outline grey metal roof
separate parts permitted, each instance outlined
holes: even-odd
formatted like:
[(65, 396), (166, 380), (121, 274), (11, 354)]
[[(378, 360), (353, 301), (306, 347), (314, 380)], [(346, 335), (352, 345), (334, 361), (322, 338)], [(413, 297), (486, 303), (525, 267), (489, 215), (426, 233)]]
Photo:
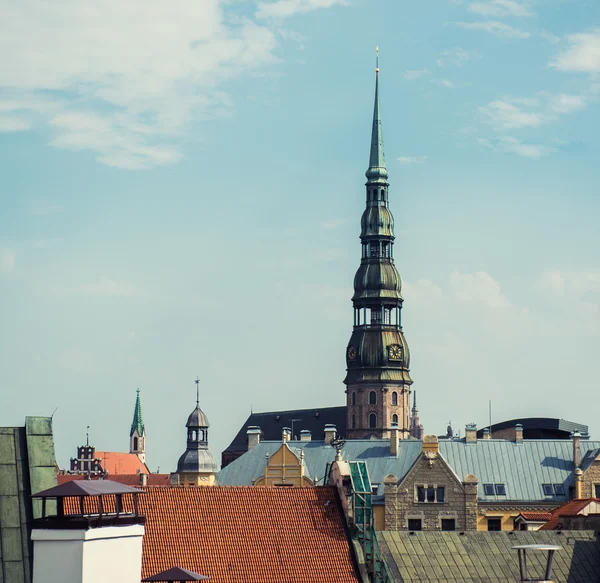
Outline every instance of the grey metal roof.
[(88, 496), (111, 495), (133, 493), (144, 493), (144, 491), (126, 485), (121, 483), (109, 480), (78, 480), (76, 481), (70, 481), (37, 493), (31, 496), (35, 498), (48, 498), (72, 496)]
[[(440, 452), (461, 480), (468, 474), (474, 474), (479, 479), (478, 498), (483, 502), (497, 502), (509, 500), (528, 501), (537, 501), (544, 500), (562, 502), (569, 499), (569, 487), (573, 480), (572, 441), (560, 439), (550, 440), (525, 440), (519, 444), (512, 441), (492, 439), (484, 439), (470, 445), (462, 440), (440, 440)], [(483, 487), (485, 483), (501, 483), (506, 485), (506, 496), (486, 496)], [(564, 496), (544, 496), (541, 484), (561, 484), (566, 492)], [(582, 441), (581, 446), (582, 457), (587, 451), (599, 448), (600, 442)]]
[[(399, 476), (404, 476), (421, 453), (421, 442), (414, 440), (401, 441), (398, 457), (390, 457), (389, 440), (368, 439), (366, 440), (347, 440), (342, 449), (343, 459), (350, 461), (366, 460), (372, 484), (382, 484), (385, 476), (390, 473)], [(220, 471), (217, 477), (219, 485), (250, 485), (264, 473), (266, 454), (270, 456), (281, 447), (281, 441), (263, 441)], [(304, 450), (307, 475), (312, 479), (317, 478), (317, 483), (322, 484), (327, 463), (333, 462), (335, 457), (335, 449), (321, 440), (303, 441), (292, 441), (287, 443), (291, 448)]]
[[(479, 479), (478, 496), (482, 502), (522, 501), (544, 501), (561, 503), (569, 499), (569, 488), (573, 480), (572, 441), (559, 439), (553, 440), (525, 440), (519, 444), (508, 440), (484, 439), (468, 445), (464, 440), (440, 440), (440, 452), (461, 481), (467, 474), (474, 474)], [(397, 458), (389, 455), (389, 439), (372, 439), (367, 440), (347, 440), (342, 450), (343, 458), (348, 461), (366, 460), (372, 484), (382, 484), (385, 475), (392, 474), (399, 479), (403, 478), (421, 453), (421, 440), (401, 440)], [(272, 455), (281, 445), (281, 441), (263, 441), (223, 469), (217, 476), (218, 483), (224, 485), (248, 485), (264, 474), (266, 454)], [(322, 484), (326, 463), (334, 461), (335, 449), (321, 441), (297, 441), (289, 442), (290, 447), (302, 449), (305, 455), (304, 461), (310, 478), (317, 478), (317, 483)], [(600, 442), (581, 440), (581, 458), (586, 461), (600, 446)], [(488, 483), (505, 484), (506, 496), (485, 496), (484, 486)], [(541, 484), (559, 484), (564, 487), (565, 495), (545, 496)]]

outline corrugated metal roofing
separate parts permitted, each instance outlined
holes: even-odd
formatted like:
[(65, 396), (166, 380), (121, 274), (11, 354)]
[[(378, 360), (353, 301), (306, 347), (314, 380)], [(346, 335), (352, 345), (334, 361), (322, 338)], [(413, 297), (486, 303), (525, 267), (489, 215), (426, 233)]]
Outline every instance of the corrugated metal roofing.
[[(572, 440), (525, 440), (520, 444), (505, 440), (485, 439), (469, 445), (463, 440), (440, 440), (440, 452), (461, 481), (467, 474), (474, 474), (479, 479), (478, 494), (479, 500), (487, 502), (517, 501), (544, 501), (561, 503), (569, 499), (569, 488), (573, 479)], [(413, 440), (401, 441), (397, 458), (389, 455), (389, 439), (372, 439), (367, 440), (347, 440), (342, 450), (343, 458), (348, 461), (366, 460), (372, 484), (382, 484), (385, 475), (392, 474), (399, 479), (403, 478), (421, 453), (421, 441)], [(281, 445), (281, 441), (264, 441), (226, 467), (217, 475), (218, 483), (224, 485), (249, 485), (263, 474), (267, 453), (271, 456)], [(334, 460), (335, 449), (321, 441), (292, 441), (290, 446), (304, 451), (308, 476), (322, 485), (326, 464)], [(581, 459), (589, 457), (600, 447), (600, 442), (581, 440)], [(505, 484), (506, 496), (485, 495), (484, 484)], [(561, 484), (564, 489), (564, 495), (544, 496), (542, 484)]]

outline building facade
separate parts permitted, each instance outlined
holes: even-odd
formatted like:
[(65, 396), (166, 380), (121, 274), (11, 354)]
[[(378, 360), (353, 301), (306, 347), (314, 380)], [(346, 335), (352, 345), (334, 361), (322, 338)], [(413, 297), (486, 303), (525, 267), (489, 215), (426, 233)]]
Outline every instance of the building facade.
[(379, 68), (377, 68), (369, 166), (366, 172), (366, 207), (361, 220), (361, 262), (354, 279), (353, 309), (354, 313), (353, 331), (346, 350), (347, 374), (345, 378), (347, 401), (347, 437), (352, 439), (368, 437), (387, 437), (392, 423), (397, 423), (402, 438), (409, 437), (410, 427), (409, 410), (411, 379), (409, 374), (410, 354), (401, 323), (402, 296), (400, 276), (394, 264), (394, 219), (389, 206), (389, 185), (384, 153), (379, 101)]

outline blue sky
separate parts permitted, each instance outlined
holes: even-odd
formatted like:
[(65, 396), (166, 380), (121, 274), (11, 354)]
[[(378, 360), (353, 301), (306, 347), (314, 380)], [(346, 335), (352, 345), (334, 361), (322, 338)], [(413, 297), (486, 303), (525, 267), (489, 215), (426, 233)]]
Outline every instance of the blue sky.
[(495, 421), (526, 415), (549, 415), (588, 424), (598, 438), (597, 367), (600, 344), (599, 146), (600, 108), (600, 4), (595, 0), (438, 0), (427, 2), (336, 0), (93, 2), (67, 0), (46, 6), (37, 2), (0, 1), (4, 33), (0, 39), (0, 202), (0, 384), (4, 391), (0, 424), (19, 424), (26, 415), (54, 415), (59, 464), (65, 466), (90, 424), (92, 440), (100, 450), (126, 450), (136, 386), (142, 391), (150, 468), (171, 471), (185, 446), (184, 422), (194, 405), (196, 375), (202, 380), (202, 405), (212, 423), (211, 448), (217, 457), (251, 411), (344, 404), (344, 355), (352, 324), (351, 285), (360, 257), (359, 235), (374, 89), (374, 47), (380, 46), (381, 103), (392, 212), (396, 221), (396, 262), (403, 280), (403, 325), (411, 351), (411, 371), (426, 432), (442, 433), (450, 419), (459, 431), (467, 422), (486, 423), (489, 398)]

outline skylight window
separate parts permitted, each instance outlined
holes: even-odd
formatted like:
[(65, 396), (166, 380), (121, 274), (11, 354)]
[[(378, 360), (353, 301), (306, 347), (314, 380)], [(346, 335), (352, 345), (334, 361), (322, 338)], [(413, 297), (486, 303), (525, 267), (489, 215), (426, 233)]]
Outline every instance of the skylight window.
[(485, 484), (483, 485), (484, 489), (484, 494), (487, 496), (493, 496), (494, 494), (494, 485), (492, 484)]
[(552, 496), (553, 494), (553, 489), (551, 484), (544, 484), (542, 485), (544, 496)]
[(565, 490), (563, 485), (561, 484), (554, 484), (554, 492), (556, 496), (564, 496), (565, 494)]
[(497, 496), (506, 496), (506, 491), (505, 484), (495, 484), (495, 491)]

